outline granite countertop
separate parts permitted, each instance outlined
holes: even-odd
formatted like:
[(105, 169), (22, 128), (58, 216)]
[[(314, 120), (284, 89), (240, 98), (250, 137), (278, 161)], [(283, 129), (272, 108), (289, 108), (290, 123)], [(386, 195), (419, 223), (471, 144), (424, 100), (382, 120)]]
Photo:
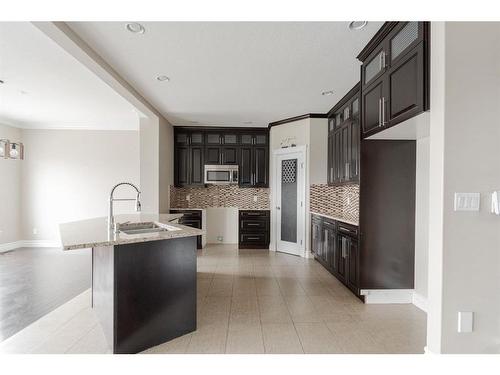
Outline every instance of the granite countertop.
[(310, 211), (310, 214), (312, 214), (335, 220), (338, 221), (340, 221), (351, 225), (358, 226), (358, 222), (353, 221), (349, 220), (336, 216), (332, 216), (316, 212), (312, 211)]
[(176, 228), (175, 230), (171, 230), (153, 233), (134, 234), (132, 235), (121, 233), (116, 234), (109, 230), (107, 217), (103, 217), (72, 222), (60, 224), (60, 234), (62, 245), (64, 250), (70, 250), (103, 246), (108, 246), (161, 240), (202, 235), (205, 231), (170, 222), (183, 216), (181, 214), (140, 214), (115, 215), (115, 223), (124, 223), (129, 221), (133, 223), (140, 222), (155, 222)]

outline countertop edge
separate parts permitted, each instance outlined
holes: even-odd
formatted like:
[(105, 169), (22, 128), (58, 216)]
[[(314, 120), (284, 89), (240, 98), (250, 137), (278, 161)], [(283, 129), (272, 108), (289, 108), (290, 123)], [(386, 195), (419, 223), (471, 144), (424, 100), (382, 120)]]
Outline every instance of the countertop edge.
[[(100, 242), (89, 243), (74, 245), (62, 246), (62, 249), (65, 251), (81, 249), (86, 249), (96, 247), (101, 247), (123, 245), (128, 244), (149, 242), (174, 239), (179, 238), (193, 237), (206, 234), (206, 231), (190, 228), (190, 233), (181, 233), (177, 235), (173, 235), (167, 238), (163, 237), (143, 238), (132, 238), (128, 239), (112, 240)], [(196, 230), (199, 233), (192, 233)]]
[(310, 214), (313, 215), (321, 216), (326, 218), (342, 222), (348, 224), (356, 226), (359, 226), (359, 223), (338, 217), (320, 213), (312, 211), (310, 211)]

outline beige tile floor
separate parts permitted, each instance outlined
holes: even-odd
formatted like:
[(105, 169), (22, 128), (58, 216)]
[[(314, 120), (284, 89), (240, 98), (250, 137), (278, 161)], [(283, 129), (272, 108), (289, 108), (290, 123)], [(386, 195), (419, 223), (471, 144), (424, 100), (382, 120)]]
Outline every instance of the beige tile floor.
[[(234, 245), (210, 245), (198, 254), (198, 327), (197, 331), (150, 349), (144, 353), (424, 353), (427, 315), (412, 305), (364, 305), (316, 261), (279, 253), (257, 250), (238, 251)], [(90, 306), (90, 290), (82, 294), (0, 344), (0, 353), (109, 353), (104, 336)]]

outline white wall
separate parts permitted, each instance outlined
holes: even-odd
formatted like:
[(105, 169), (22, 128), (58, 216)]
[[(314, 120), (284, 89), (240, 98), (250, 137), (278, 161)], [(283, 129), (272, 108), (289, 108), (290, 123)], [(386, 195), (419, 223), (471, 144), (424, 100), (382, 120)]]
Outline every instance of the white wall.
[[(489, 213), (489, 192), (500, 189), (500, 124), (500, 67), (498, 63), (500, 55), (500, 23), (471, 23), (432, 23), (431, 60), (430, 191), (429, 270), (428, 349), (434, 352), (451, 353), (500, 353), (500, 218)], [(482, 198), (480, 212), (453, 212), (453, 196), (455, 192), (480, 192)], [(457, 315), (458, 311), (471, 311), (475, 313), (474, 329), (473, 333), (457, 333)], [(464, 59), (464, 50), (469, 58)]]
[[(23, 139), (25, 147), (25, 158), (22, 162), (22, 206), (23, 240), (59, 241), (58, 223), (107, 215), (109, 193), (113, 185), (119, 182), (128, 181), (139, 185), (139, 133), (135, 131), (48, 130), (23, 130)], [(132, 212), (134, 208), (131, 202), (120, 202), (115, 205), (117, 213)], [(118, 190), (116, 196), (125, 197), (135, 197), (134, 192), (125, 187)], [(38, 233), (32, 233), (35, 227)]]
[[(206, 208), (206, 219), (207, 223), (206, 228), (206, 238), (208, 244), (213, 243), (238, 244), (238, 208), (219, 208)], [(216, 239), (220, 236), (223, 237), (223, 241), (221, 242)]]
[(429, 238), (429, 137), (416, 140), (416, 203), (415, 232), (415, 281), (414, 290), (420, 300), (424, 305), (419, 307), (426, 308), (428, 275), (428, 260)]
[[(21, 184), (21, 169), (24, 161), (0, 158), (0, 244), (10, 243), (22, 240), (21, 215), (21, 196), (20, 192)], [(8, 139), (12, 142), (18, 142), (22, 141), (22, 134), (20, 129), (14, 128), (6, 125), (0, 124), (0, 139)]]

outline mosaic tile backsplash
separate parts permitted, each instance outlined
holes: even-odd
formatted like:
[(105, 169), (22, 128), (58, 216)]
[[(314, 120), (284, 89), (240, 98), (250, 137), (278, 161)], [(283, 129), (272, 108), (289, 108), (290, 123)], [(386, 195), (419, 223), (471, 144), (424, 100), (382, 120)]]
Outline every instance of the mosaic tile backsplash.
[[(175, 208), (197, 208), (220, 207), (235, 207), (241, 209), (270, 209), (269, 188), (240, 188), (235, 185), (212, 185), (212, 186), (196, 188), (179, 188), (174, 186), (170, 186), (170, 207)], [(253, 201), (255, 196), (257, 197), (257, 202)], [(188, 194), (190, 199), (186, 200)]]
[(330, 216), (338, 217), (349, 221), (358, 222), (359, 220), (359, 185), (355, 184), (342, 186), (329, 186), (326, 184), (314, 184), (310, 186), (310, 211)]

